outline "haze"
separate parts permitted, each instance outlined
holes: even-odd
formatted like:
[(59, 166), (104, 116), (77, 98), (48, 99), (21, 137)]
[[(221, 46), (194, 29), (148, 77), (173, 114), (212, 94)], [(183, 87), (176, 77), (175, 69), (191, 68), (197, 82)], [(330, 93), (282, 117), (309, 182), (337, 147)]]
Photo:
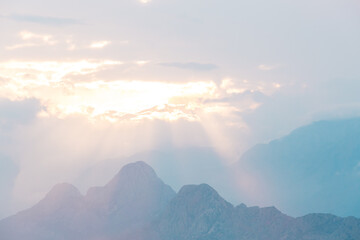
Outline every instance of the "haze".
[[(360, 2), (355, 0), (252, 1), (234, 0), (223, 1), (217, 0), (122, 0), (86, 1), (0, 0), (0, 219), (37, 203), (58, 182), (71, 182), (84, 192), (90, 186), (103, 184), (113, 176), (114, 170), (106, 166), (116, 158), (122, 166), (129, 156), (151, 150), (166, 151), (170, 149), (213, 148), (219, 156), (218, 162), (209, 160), (208, 164), (227, 166), (238, 161), (243, 153), (252, 146), (284, 136), (294, 129), (318, 120), (356, 117), (360, 115), (360, 67)], [(97, 175), (85, 175), (96, 166), (104, 171)]]

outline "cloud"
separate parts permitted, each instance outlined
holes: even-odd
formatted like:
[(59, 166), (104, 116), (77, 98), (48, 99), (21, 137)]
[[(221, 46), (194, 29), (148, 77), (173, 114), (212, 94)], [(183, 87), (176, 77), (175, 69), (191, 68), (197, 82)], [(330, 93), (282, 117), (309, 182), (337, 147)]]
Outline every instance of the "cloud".
[(143, 66), (149, 63), (150, 61), (143, 60), (140, 60), (133, 62), (139, 66)]
[(12, 50), (24, 48), (31, 47), (41, 46), (40, 44), (32, 43), (26, 43), (22, 44), (17, 44), (5, 47), (6, 50)]
[(279, 67), (279, 65), (270, 65), (262, 64), (258, 66), (258, 69), (264, 71), (268, 71), (273, 70)]
[[(270, 83), (257, 83), (244, 80), (236, 81), (229, 78), (222, 81), (220, 85), (212, 80), (194, 80), (190, 82), (180, 82), (176, 83), (156, 81), (126, 79), (121, 77), (108, 81), (105, 76), (99, 77), (97, 73), (111, 69), (116, 68), (120, 65), (128, 65), (118, 61), (85, 59), (77, 61), (16, 61), (0, 62), (0, 76), (4, 79), (0, 85), (0, 96), (14, 99), (37, 98), (46, 108), (40, 115), (44, 117), (51, 116), (62, 118), (72, 115), (82, 115), (94, 121), (107, 120), (112, 122), (148, 119), (160, 119), (170, 121), (181, 119), (186, 119), (190, 121), (201, 121), (201, 116), (216, 114), (231, 115), (235, 112), (241, 112), (249, 110), (253, 110), (259, 106), (255, 93), (270, 95), (277, 90), (277, 86)], [(133, 62), (129, 65), (138, 65), (146, 62)], [(247, 97), (234, 97), (243, 94)]]
[(98, 41), (91, 43), (89, 47), (92, 48), (103, 48), (107, 46), (112, 42), (109, 41)]
[(76, 19), (68, 18), (62, 18), (45, 16), (27, 15), (11, 15), (6, 17), (10, 19), (19, 22), (25, 22), (41, 24), (48, 25), (58, 26), (71, 25), (78, 24), (82, 24), (82, 22)]
[[(241, 1), (230, 0), (226, 5), (220, 1), (173, 1), (169, 4), (159, 0), (156, 7), (151, 7), (155, 0), (141, 8), (140, 0), (103, 2), (99, 1), (34, 1), (19, 0), (11, 4), (2, 4), (1, 12), (9, 13), (32, 13), (3, 16), (7, 19), (0, 24), (5, 28), (0, 40), (0, 96), (14, 101), (35, 98), (44, 106), (37, 115), (35, 123), (29, 116), (25, 122), (31, 125), (15, 123), (19, 130), (9, 136), (11, 147), (6, 151), (12, 151), (11, 159), (21, 162), (22, 178), (17, 182), (30, 194), (38, 184), (50, 186), (59, 181), (72, 181), (71, 176), (78, 176), (78, 170), (87, 167), (92, 161), (152, 148), (159, 142), (192, 141), (198, 137), (198, 143), (220, 146), (226, 153), (230, 146), (239, 152), (253, 144), (277, 137), (310, 120), (309, 116), (319, 111), (348, 103), (359, 102), (358, 86), (360, 69), (358, 63), (360, 37), (358, 15), (350, 5), (335, 1), (319, 4), (313, 1), (305, 4), (292, 1), (264, 1), (260, 5), (256, 0), (244, 5)], [(111, 51), (96, 51), (88, 48), (93, 41), (111, 40)], [(330, 85), (326, 83), (314, 87), (314, 82), (334, 78), (353, 78)], [(8, 109), (4, 119), (7, 123), (19, 121), (17, 115)], [(120, 66), (103, 64), (102, 58), (125, 62)], [(20, 30), (26, 30), (32, 34), (13, 38)], [(22, 51), (3, 51), (6, 45), (13, 49), (27, 48)], [(135, 60), (149, 60), (148, 65), (141, 61), (135, 65)], [(37, 191), (42, 194), (47, 191), (46, 186)], [(125, 39), (129, 41), (126, 47), (120, 42)], [(278, 63), (287, 65), (276, 70)], [(330, 86), (336, 94), (328, 94)], [(56, 41), (56, 45), (48, 45), (49, 41)], [(32, 184), (32, 188), (26, 189), (26, 184)], [(69, 18), (56, 18), (56, 16), (69, 16)], [(225, 77), (232, 80), (221, 82)], [(54, 36), (46, 41), (47, 35)], [(123, 113), (131, 109), (131, 114)], [(276, 7), (281, 3), (283, 8)]]
[(21, 31), (19, 34), (20, 37), (24, 40), (39, 40), (45, 43), (52, 44), (54, 44), (53, 36), (45, 34), (37, 34), (32, 32), (26, 31)]
[(7, 50), (11, 50), (28, 47), (33, 47), (46, 45), (51, 46), (57, 44), (57, 41), (55, 41), (53, 36), (48, 34), (39, 34), (28, 31), (22, 31), (17, 35), (26, 43), (22, 43), (9, 46), (6, 47)]
[[(101, 49), (111, 44), (112, 42), (108, 40), (100, 41), (94, 41), (89, 44), (82, 41), (75, 41), (72, 35), (59, 35), (61, 34), (55, 36), (50, 34), (38, 33), (26, 30), (18, 32), (18, 36), (23, 42), (12, 45), (4, 47), (7, 50), (11, 50), (30, 47), (32, 47), (55, 46), (59, 48), (65, 48), (70, 51), (77, 50), (85, 50), (90, 48), (93, 49)], [(129, 41), (118, 41), (117, 44), (127, 44)]]
[(172, 62), (168, 63), (160, 63), (161, 66), (178, 68), (183, 69), (199, 71), (210, 71), (218, 68), (218, 66), (213, 64), (207, 64), (192, 62), (183, 63), (177, 62)]

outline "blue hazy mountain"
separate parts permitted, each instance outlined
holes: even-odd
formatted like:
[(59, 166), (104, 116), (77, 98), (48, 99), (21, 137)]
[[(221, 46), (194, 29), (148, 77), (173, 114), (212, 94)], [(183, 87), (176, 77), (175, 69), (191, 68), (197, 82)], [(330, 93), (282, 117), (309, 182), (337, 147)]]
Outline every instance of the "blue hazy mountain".
[(248, 207), (243, 204), (235, 207), (220, 196), (213, 188), (206, 184), (183, 186), (177, 194), (167, 185), (163, 183), (150, 166), (143, 162), (136, 162), (125, 166), (109, 183), (102, 187), (90, 188), (88, 192), (84, 197), (73, 185), (64, 183), (56, 185), (41, 201), (32, 208), (0, 221), (0, 239), (13, 240), (127, 240), (243, 240), (255, 239), (260, 240), (276, 240), (280, 239), (295, 240), (335, 240), (344, 239), (353, 240), (360, 239), (360, 220), (352, 217), (344, 218), (326, 214), (313, 214), (298, 218), (292, 218), (282, 213), (274, 207), (261, 208), (257, 207)]
[(225, 163), (227, 162), (212, 148), (206, 148), (195, 147), (191, 148), (175, 148), (159, 151), (152, 151), (144, 152), (134, 155), (129, 159), (131, 162), (136, 161), (145, 161), (154, 168), (159, 176), (163, 180), (177, 191), (184, 185), (193, 184), (200, 184), (205, 182), (215, 188), (224, 196), (229, 200), (236, 203), (239, 200), (233, 190), (232, 184), (232, 180), (230, 176), (231, 171)]
[(318, 212), (331, 213), (342, 216), (353, 216), (360, 217), (360, 118), (354, 119), (321, 121), (296, 129), (287, 136), (266, 144), (257, 145), (245, 153), (241, 158), (238, 164), (239, 174), (246, 173), (256, 177), (259, 182), (258, 193), (265, 189), (259, 199), (267, 199), (268, 203), (274, 204), (287, 213), (297, 216), (312, 212)]
[(52, 240), (89, 239), (136, 239), (136, 235), (142, 232), (142, 229), (153, 219), (159, 215), (176, 193), (167, 185), (162, 182), (151, 167), (143, 162), (137, 162), (126, 165), (109, 183), (102, 187), (98, 187), (90, 188), (86, 195), (82, 196), (78, 190), (70, 184), (65, 183), (56, 185), (40, 202), (30, 209), (21, 212), (15, 215), (0, 221), (0, 239)]
[(108, 159), (100, 164), (96, 164), (88, 168), (81, 177), (81, 190), (86, 191), (89, 181), (94, 183), (92, 185), (96, 184), (99, 182), (107, 183), (112, 175), (116, 174), (117, 170), (124, 166), (124, 163), (129, 163), (138, 161), (142, 161), (152, 166), (159, 177), (177, 192), (182, 186), (189, 184), (200, 184), (205, 182), (218, 190), (220, 194), (226, 197), (230, 202), (235, 203), (239, 202), (239, 199), (234, 192), (230, 175), (231, 170), (226, 166), (225, 161), (213, 148), (196, 147), (186, 148), (171, 148), (140, 152), (129, 157), (112, 159)]

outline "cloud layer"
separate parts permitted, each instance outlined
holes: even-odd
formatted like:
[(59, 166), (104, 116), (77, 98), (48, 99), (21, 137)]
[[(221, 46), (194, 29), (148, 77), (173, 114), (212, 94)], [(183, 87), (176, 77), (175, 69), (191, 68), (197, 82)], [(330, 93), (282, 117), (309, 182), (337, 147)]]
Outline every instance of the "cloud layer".
[[(87, 181), (78, 178), (91, 166), (105, 164), (106, 160), (130, 155), (146, 150), (174, 147), (213, 147), (219, 152), (225, 164), (236, 161), (243, 151), (255, 144), (282, 136), (297, 127), (318, 119), (359, 115), (359, 99), (357, 90), (360, 77), (359, 58), (360, 53), (359, 4), (356, 0), (274, 1), (180, 1), (155, 0), (151, 1), (72, 1), (68, 0), (53, 2), (42, 0), (27, 1), (21, 0), (8, 3), (0, 3), (2, 36), (0, 40), (0, 141), (4, 143), (0, 153), (0, 160), (5, 169), (12, 169), (7, 181), (15, 184), (9, 189), (0, 188), (13, 212), (37, 201), (54, 183), (66, 181), (79, 184)], [(95, 185), (99, 179), (94, 178), (90, 185)]]

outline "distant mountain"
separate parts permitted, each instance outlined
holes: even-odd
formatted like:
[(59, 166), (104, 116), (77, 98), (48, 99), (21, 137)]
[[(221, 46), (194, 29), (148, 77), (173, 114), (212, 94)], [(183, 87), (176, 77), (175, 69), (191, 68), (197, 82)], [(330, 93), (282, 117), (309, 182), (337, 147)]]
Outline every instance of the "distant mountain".
[(233, 203), (239, 202), (239, 198), (233, 189), (232, 182), (226, 162), (213, 148), (199, 147), (190, 147), (186, 148), (171, 148), (141, 152), (126, 158), (122, 158), (108, 159), (92, 166), (87, 169), (79, 179), (77, 183), (82, 191), (86, 191), (88, 187), (101, 182), (105, 183), (109, 181), (111, 176), (115, 175), (117, 171), (127, 163), (142, 161), (152, 166), (160, 178), (177, 191), (183, 186), (189, 184), (200, 184), (205, 182), (218, 190), (221, 195), (226, 197), (226, 199)]
[(238, 176), (246, 175), (250, 177), (244, 178), (240, 184), (245, 186), (242, 190), (246, 192), (247, 180), (251, 178), (256, 180), (256, 184), (251, 185), (251, 190), (254, 196), (246, 201), (262, 205), (271, 203), (276, 205), (289, 214), (297, 216), (316, 211), (336, 214), (342, 216), (360, 216), (360, 118), (343, 120), (321, 121), (297, 129), (287, 136), (269, 143), (257, 145), (245, 153), (237, 164)]
[(69, 184), (58, 184), (45, 196), (46, 197), (33, 207), (1, 221), (0, 224), (0, 239), (17, 239), (40, 240), (52, 239), (56, 240), (65, 239), (73, 239), (81, 237), (84, 229), (83, 225), (91, 225), (92, 223), (90, 217), (86, 222), (84, 221), (85, 211), (85, 200), (78, 190), (73, 186)]
[(169, 205), (160, 218), (158, 225), (161, 239), (177, 240), (188, 239), (235, 239), (234, 232), (227, 228), (231, 225), (231, 218), (228, 218), (232, 212), (233, 206), (218, 195), (216, 191), (206, 184), (202, 184), (200, 185), (188, 185), (183, 187)]
[(327, 214), (313, 214), (298, 218), (292, 218), (282, 213), (274, 207), (261, 208), (257, 207), (246, 207), (244, 204), (234, 207), (218, 195), (216, 191), (206, 184), (196, 185), (184, 186), (170, 203), (168, 208), (164, 212), (160, 219), (156, 224), (160, 237), (157, 239), (168, 240), (254, 240), (277, 240), (281, 239), (292, 240), (351, 240), (360, 239), (360, 220), (352, 217), (348, 218), (342, 218)]
[(176, 194), (169, 186), (164, 184), (157, 176), (153, 169), (144, 162), (136, 162), (124, 166), (120, 172), (106, 185), (103, 187), (90, 188), (85, 197), (87, 208), (97, 216), (103, 226), (102, 231), (116, 236), (130, 230), (138, 230), (142, 228), (153, 219), (159, 215)]
[(243, 204), (235, 207), (223, 199), (213, 188), (206, 184), (183, 186), (177, 194), (159, 179), (152, 168), (143, 162), (137, 162), (126, 165), (105, 187), (91, 188), (86, 195), (82, 196), (76, 188), (69, 184), (57, 184), (36, 206), (0, 221), (0, 239), (13, 240), (140, 240), (246, 240), (254, 239), (261, 240), (277, 240), (281, 239), (292, 240), (337, 240), (342, 239), (353, 240), (360, 239), (360, 220), (352, 217), (344, 218), (323, 214), (313, 214), (298, 218), (289, 217), (273, 207), (264, 208), (248, 207)]
[(153, 169), (144, 162), (137, 162), (126, 165), (108, 184), (103, 187), (98, 187), (90, 188), (87, 194), (83, 197), (75, 187), (69, 184), (61, 184), (57, 185), (47, 194), (45, 198), (32, 208), (0, 221), (0, 239), (53, 240), (62, 239), (66, 240), (93, 239), (129, 239), (129, 237), (136, 239), (136, 235), (143, 230), (150, 221), (158, 216), (176, 194), (169, 186), (164, 184), (157, 176)]

